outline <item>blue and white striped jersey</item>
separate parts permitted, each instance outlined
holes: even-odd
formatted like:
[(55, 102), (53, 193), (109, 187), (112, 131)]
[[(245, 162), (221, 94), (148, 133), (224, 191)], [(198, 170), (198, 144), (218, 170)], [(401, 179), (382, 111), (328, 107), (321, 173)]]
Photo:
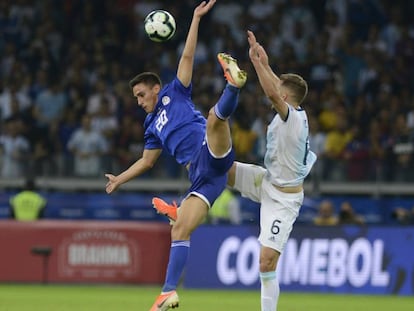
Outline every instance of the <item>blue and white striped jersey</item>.
[(309, 173), (317, 158), (316, 154), (309, 149), (309, 129), (307, 116), (305, 111), (301, 108), (297, 109), (288, 104), (289, 109), (286, 121), (282, 120), (278, 113), (274, 118), (268, 127), (267, 134), (267, 150), (265, 155), (264, 164), (267, 169), (266, 178), (273, 184), (282, 187), (290, 187), (302, 184), (305, 178)]

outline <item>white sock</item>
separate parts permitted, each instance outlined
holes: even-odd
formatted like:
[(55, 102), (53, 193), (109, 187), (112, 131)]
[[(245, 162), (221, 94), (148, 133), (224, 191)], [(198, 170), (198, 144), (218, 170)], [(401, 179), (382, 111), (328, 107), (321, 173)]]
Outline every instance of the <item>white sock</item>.
[(277, 310), (277, 304), (280, 292), (279, 283), (276, 277), (276, 272), (274, 271), (268, 272), (260, 273), (261, 287), (261, 311), (273, 311)]

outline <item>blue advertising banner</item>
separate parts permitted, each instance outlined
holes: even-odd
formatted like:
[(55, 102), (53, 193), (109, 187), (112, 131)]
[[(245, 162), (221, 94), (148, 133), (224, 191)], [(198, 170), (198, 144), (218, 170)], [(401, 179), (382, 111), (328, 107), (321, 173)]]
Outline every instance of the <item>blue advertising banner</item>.
[[(346, 226), (330, 227), (296, 226), (293, 231), (279, 262), (277, 273), (281, 288), (285, 291), (329, 292), (336, 293), (414, 295), (414, 227), (364, 227)], [(194, 232), (191, 242), (191, 251), (184, 281), (185, 286), (191, 288), (219, 288), (256, 289), (260, 288), (259, 273), (259, 258), (260, 246), (257, 240), (258, 230), (257, 226), (228, 226), (224, 227), (202, 226)]]

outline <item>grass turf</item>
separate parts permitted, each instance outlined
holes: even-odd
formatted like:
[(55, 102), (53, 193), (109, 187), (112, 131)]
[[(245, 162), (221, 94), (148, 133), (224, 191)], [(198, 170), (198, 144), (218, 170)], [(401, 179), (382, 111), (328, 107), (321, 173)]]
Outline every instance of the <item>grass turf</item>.
[[(74, 311), (88, 311), (139, 310), (148, 311), (160, 290), (159, 287), (123, 286), (47, 285), (16, 285), (0, 284), (0, 311)], [(286, 311), (321, 311), (325, 310), (344, 311), (390, 311), (414, 311), (414, 297), (386, 296), (370, 296), (292, 293), (282, 292), (279, 302), (279, 310)], [(181, 302), (179, 311), (256, 311), (260, 310), (260, 291), (196, 290), (180, 289), (179, 293)]]

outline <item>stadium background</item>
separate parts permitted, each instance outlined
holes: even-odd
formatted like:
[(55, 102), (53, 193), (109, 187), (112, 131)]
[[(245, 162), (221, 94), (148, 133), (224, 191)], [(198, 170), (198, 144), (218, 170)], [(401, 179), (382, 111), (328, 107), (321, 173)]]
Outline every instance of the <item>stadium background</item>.
[[(104, 195), (104, 172), (118, 173), (136, 160), (143, 148), (143, 112), (137, 107), (128, 87), (128, 80), (140, 71), (158, 71), (165, 82), (175, 74), (176, 64), (194, 8), (194, 1), (42, 1), (19, 0), (0, 2), (0, 214), (1, 246), (17, 245), (22, 238), (20, 230), (43, 230), (44, 238), (27, 241), (27, 246), (51, 242), (46, 239), (56, 226), (69, 223), (74, 226), (66, 238), (77, 240), (76, 230), (102, 229), (111, 225), (120, 232), (134, 223), (138, 232), (126, 232), (133, 238), (140, 235), (141, 225), (157, 222), (164, 242), (168, 237), (165, 220), (154, 213), (149, 204), (152, 195), (179, 200), (187, 185), (186, 173), (166, 154), (151, 172), (127, 185), (115, 196)], [(401, 230), (408, 230), (405, 236), (412, 236), (412, 226), (402, 229), (412, 218), (400, 223), (394, 210), (399, 207), (409, 212), (414, 205), (414, 147), (414, 46), (413, 1), (361, 1), (319, 0), (229, 1), (219, 0), (211, 14), (203, 18), (195, 62), (193, 99), (199, 109), (206, 113), (220, 93), (224, 81), (214, 56), (221, 51), (231, 53), (249, 73), (249, 80), (240, 97), (240, 103), (232, 122), (233, 139), (238, 159), (260, 164), (263, 158), (265, 125), (272, 115), (248, 59), (245, 29), (252, 29), (269, 52), (270, 61), (276, 72), (299, 72), (309, 81), (310, 91), (304, 106), (308, 113), (311, 126), (311, 148), (318, 153), (319, 162), (306, 182), (306, 199), (297, 229), (299, 237), (317, 215), (320, 202), (329, 198), (337, 214), (343, 202), (348, 202), (365, 220), (364, 232), (356, 234), (321, 228), (312, 237), (342, 238), (352, 242), (355, 237), (362, 236), (374, 243), (377, 230), (385, 229), (379, 236), (387, 236), (402, 249), (413, 246), (413, 240), (401, 238)], [(25, 179), (35, 177), (39, 190), (48, 200), (44, 220), (24, 228), (6, 219), (10, 217), (8, 200), (23, 184)], [(143, 33), (142, 20), (154, 8), (165, 8), (177, 18), (177, 33), (171, 41), (161, 44), (150, 42)], [(86, 121), (99, 137), (96, 149), (87, 148), (95, 166), (88, 171), (75, 171), (76, 156), (67, 145), (73, 134)], [(392, 249), (392, 259), (407, 258), (395, 264), (393, 286), (389, 285), (386, 293), (412, 294), (410, 257)], [(42, 281), (42, 259), (14, 246), (6, 262), (26, 265), (33, 270), (16, 281)], [(244, 229), (254, 237), (258, 218), (257, 205), (238, 197), (241, 203)], [(51, 281), (62, 281), (58, 266), (58, 255), (51, 254)], [(11, 281), (6, 273), (8, 267), (3, 265), (0, 275), (4, 281)], [(385, 253), (383, 265), (390, 262), (390, 253)], [(345, 292), (358, 292), (357, 288), (345, 287)], [(89, 266), (86, 272), (74, 269), (73, 273), (92, 273)], [(141, 282), (138, 275), (126, 282)], [(111, 273), (126, 276), (124, 269)], [(237, 229), (227, 226), (228, 234)], [(293, 290), (308, 290), (300, 285)], [(104, 236), (104, 243), (114, 238)], [(238, 232), (239, 238), (250, 237)], [(158, 274), (153, 281), (163, 279)], [(85, 281), (74, 278), (68, 281)]]

